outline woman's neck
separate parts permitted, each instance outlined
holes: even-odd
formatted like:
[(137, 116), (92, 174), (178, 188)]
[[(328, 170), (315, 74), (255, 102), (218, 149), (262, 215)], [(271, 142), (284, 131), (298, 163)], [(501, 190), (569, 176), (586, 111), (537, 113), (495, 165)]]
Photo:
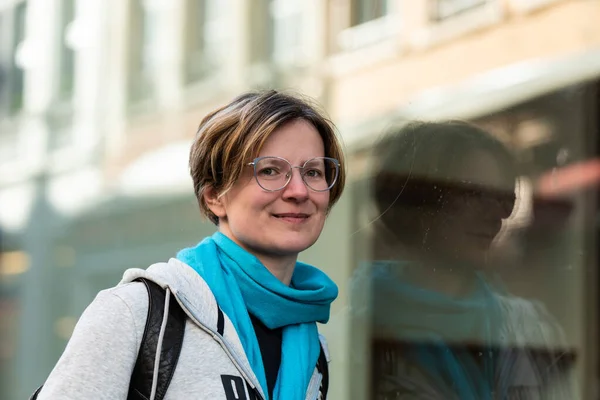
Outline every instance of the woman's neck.
[(297, 259), (297, 254), (291, 255), (278, 255), (270, 254), (262, 249), (249, 246), (236, 238), (234, 234), (229, 229), (222, 225), (219, 229), (221, 233), (230, 239), (245, 250), (258, 258), (261, 263), (279, 280), (286, 285), (289, 286), (292, 278)]
[(287, 256), (289, 257), (276, 257), (264, 255), (256, 255), (263, 265), (278, 279), (283, 283), (289, 287), (291, 281), (296, 263), (297, 257)]

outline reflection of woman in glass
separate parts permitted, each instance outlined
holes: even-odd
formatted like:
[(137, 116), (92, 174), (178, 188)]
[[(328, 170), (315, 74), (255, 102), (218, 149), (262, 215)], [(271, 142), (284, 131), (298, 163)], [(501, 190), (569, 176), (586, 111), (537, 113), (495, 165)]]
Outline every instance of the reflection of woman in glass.
[(555, 349), (563, 347), (561, 331), (539, 304), (498, 292), (485, 278), (488, 254), (494, 239), (501, 230), (502, 220), (510, 216), (515, 203), (516, 167), (508, 150), (484, 131), (463, 122), (412, 123), (386, 139), (377, 150), (378, 166), (374, 182), (375, 200), (379, 216), (375, 248), (376, 261), (371, 269), (373, 334), (373, 397), (378, 399), (574, 399), (567, 388)]

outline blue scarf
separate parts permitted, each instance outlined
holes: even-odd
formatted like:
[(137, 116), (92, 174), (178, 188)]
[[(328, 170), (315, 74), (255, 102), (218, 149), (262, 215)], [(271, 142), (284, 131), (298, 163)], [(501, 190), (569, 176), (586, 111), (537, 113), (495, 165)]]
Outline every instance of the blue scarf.
[(270, 329), (283, 328), (282, 338), (281, 363), (273, 395), (275, 400), (303, 400), (319, 356), (320, 346), (316, 322), (326, 323), (329, 319), (331, 302), (337, 297), (338, 289), (334, 282), (324, 273), (316, 268), (300, 262), (296, 263), (290, 286), (285, 285), (279, 280), (255, 257), (221, 233), (217, 232), (199, 243), (196, 247), (183, 249), (177, 254), (177, 258), (192, 267), (207, 283), (224, 313), (230, 318), (238, 334), (251, 366), (267, 398), (268, 394), (265, 372), (260, 349), (249, 314), (250, 313), (256, 317)]

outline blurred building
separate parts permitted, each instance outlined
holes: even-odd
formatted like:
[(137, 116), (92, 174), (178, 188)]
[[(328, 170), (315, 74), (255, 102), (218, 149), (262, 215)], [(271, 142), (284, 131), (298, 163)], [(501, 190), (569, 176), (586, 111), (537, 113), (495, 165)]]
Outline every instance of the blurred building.
[[(10, 378), (1, 383), (2, 399), (25, 398), (46, 376), (67, 342), (76, 319), (98, 290), (117, 284), (123, 269), (143, 266), (170, 257), (178, 248), (194, 243), (214, 228), (200, 220), (187, 171), (188, 149), (200, 119), (209, 111), (249, 88), (296, 89), (319, 100), (337, 123), (349, 151), (350, 184), (318, 244), (303, 257), (325, 269), (340, 284), (340, 298), (335, 304), (331, 323), (325, 327), (334, 359), (331, 398), (367, 398), (368, 381), (349, 356), (361, 346), (347, 314), (348, 282), (357, 262), (370, 257), (362, 235), (354, 234), (364, 223), (361, 205), (368, 201), (358, 183), (367, 173), (368, 149), (392, 123), (412, 118), (455, 118), (476, 120), (516, 148), (532, 183), (554, 169), (596, 156), (599, 150), (600, 0), (4, 0), (0, 0), (0, 225), (3, 234), (0, 261), (0, 374)], [(579, 376), (585, 390), (593, 390), (597, 377), (597, 280), (596, 227), (589, 195), (574, 198), (573, 221), (561, 242), (561, 259), (573, 269), (569, 275), (532, 286), (542, 275), (534, 270), (518, 279), (532, 294), (547, 301), (568, 327), (569, 342), (577, 349)]]

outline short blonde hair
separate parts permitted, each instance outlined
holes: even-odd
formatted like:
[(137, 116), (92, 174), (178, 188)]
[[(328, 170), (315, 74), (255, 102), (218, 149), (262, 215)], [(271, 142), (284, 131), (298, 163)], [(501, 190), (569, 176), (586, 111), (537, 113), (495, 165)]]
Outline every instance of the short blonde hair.
[(274, 131), (289, 122), (300, 119), (311, 123), (319, 133), (324, 143), (325, 156), (337, 159), (340, 163), (340, 169), (337, 181), (331, 190), (329, 208), (333, 207), (340, 197), (344, 189), (346, 169), (341, 145), (335, 132), (334, 124), (308, 100), (273, 90), (267, 91), (249, 92), (237, 97), (230, 103), (208, 114), (201, 122), (190, 152), (189, 165), (195, 192), (202, 214), (218, 225), (218, 218), (210, 210), (203, 195), (208, 187), (213, 188), (222, 196), (230, 190), (241, 175), (245, 166), (257, 157), (264, 143)]

